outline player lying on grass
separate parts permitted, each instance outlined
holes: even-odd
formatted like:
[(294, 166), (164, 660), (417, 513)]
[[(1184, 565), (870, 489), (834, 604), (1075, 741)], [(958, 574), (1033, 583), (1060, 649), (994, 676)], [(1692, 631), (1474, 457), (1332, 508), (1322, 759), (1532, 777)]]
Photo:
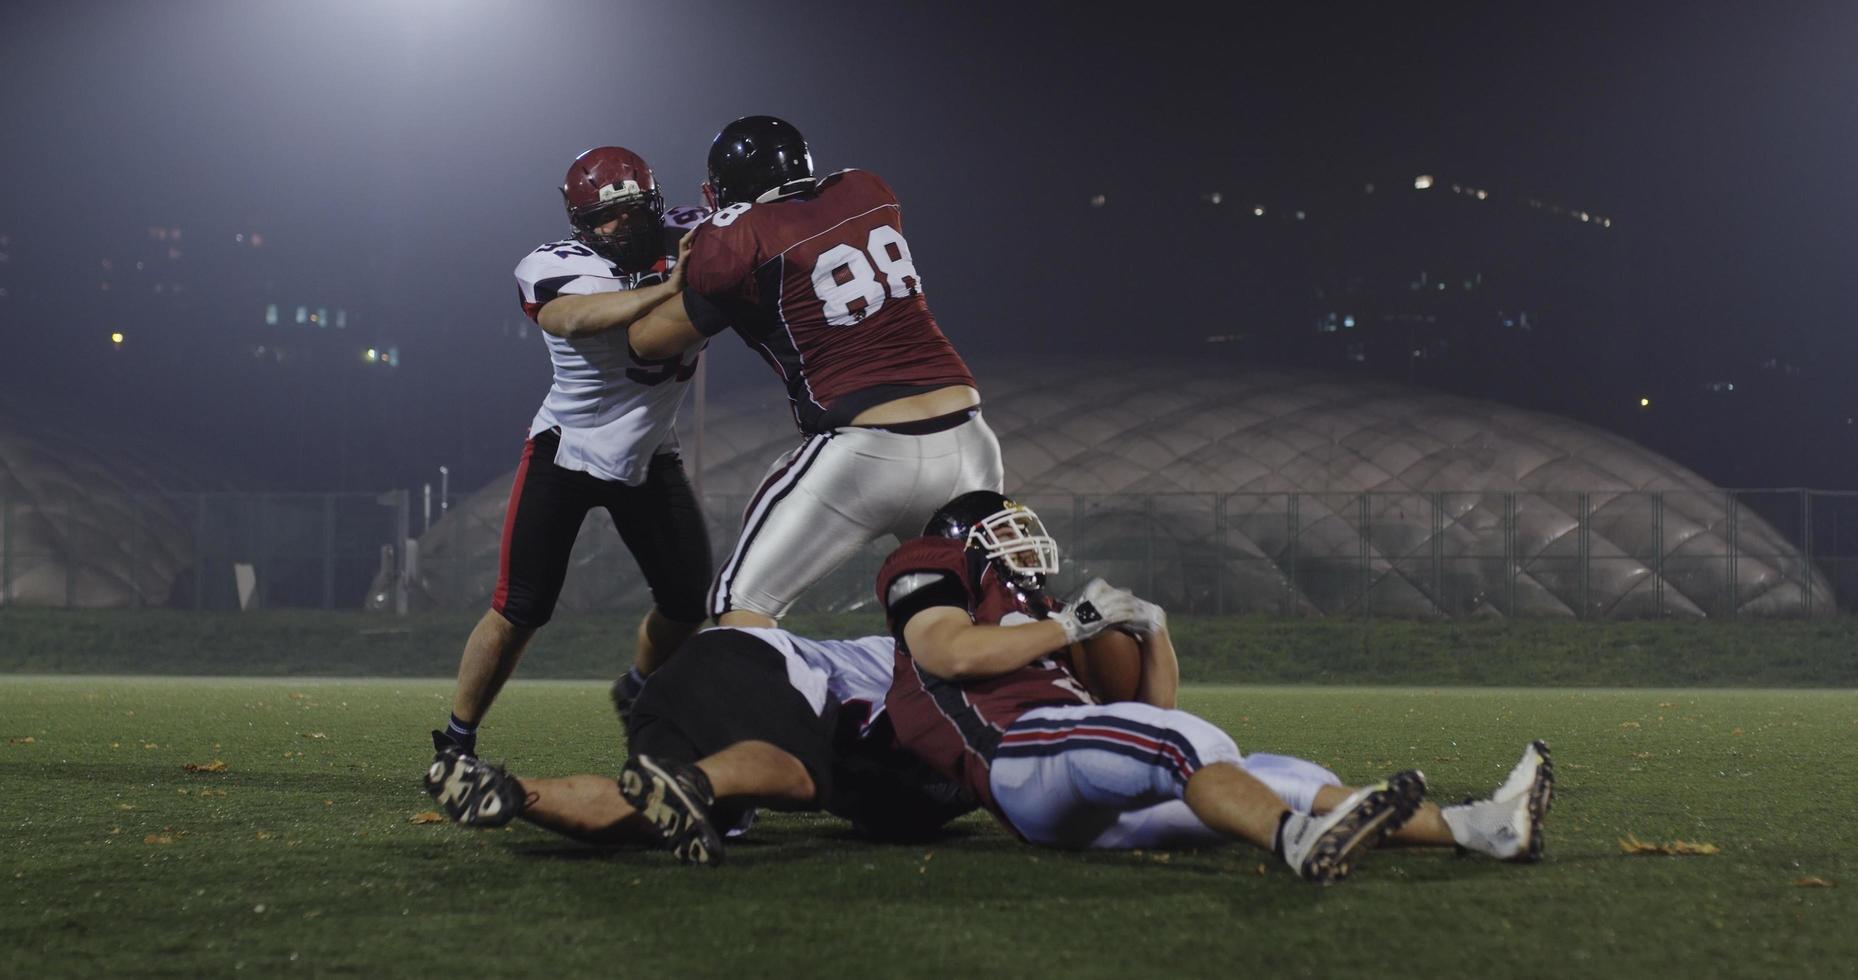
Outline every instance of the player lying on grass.
[[(1069, 606), (1053, 602), (1044, 593), (1044, 577), (1058, 570), (1057, 545), (1031, 510), (989, 490), (959, 496), (936, 513), (921, 537), (901, 544), (879, 571), (878, 592), (898, 644), (886, 712), (900, 741), (939, 772), (963, 785), (1012, 832), (1035, 845), (1076, 848), (1167, 848), (1241, 840), (1279, 854), (1301, 877), (1322, 883), (1342, 879), (1363, 851), (1385, 840), (1406, 844), (1457, 846), (1507, 860), (1536, 860), (1542, 851), (1541, 823), (1553, 792), (1547, 746), (1534, 742), (1498, 793), (1481, 802), (1444, 808), (1423, 801), (1426, 780), (1416, 769), (1399, 772), (1371, 786), (1350, 790), (1323, 766), (1286, 756), (1242, 755), (1229, 736), (1211, 723), (1174, 708), (1179, 668), (1161, 608), (1095, 580)], [(1134, 701), (1105, 704), (1080, 684), (1062, 651), (1118, 623), (1140, 637), (1141, 676)]]
[(831, 811), (872, 839), (919, 840), (976, 806), (972, 798), (898, 747), (881, 710), (890, 679), (893, 641), (880, 635), (852, 641), (813, 641), (776, 629), (717, 628), (698, 633), (644, 687), (631, 707), (628, 736), (630, 755), (618, 778), (590, 774), (552, 778), (516, 777), (461, 752), (434, 733), (439, 755), (426, 776), (426, 787), (453, 821), (477, 827), (499, 827), (517, 818), (592, 844), (662, 844), (690, 863), (717, 864), (723, 860), (722, 829), (741, 825), (750, 807)]

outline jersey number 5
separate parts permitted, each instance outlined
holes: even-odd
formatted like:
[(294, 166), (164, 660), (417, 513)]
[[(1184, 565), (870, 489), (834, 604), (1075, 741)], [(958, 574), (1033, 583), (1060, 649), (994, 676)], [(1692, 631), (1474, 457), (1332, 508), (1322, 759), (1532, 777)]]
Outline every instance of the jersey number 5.
[(828, 324), (839, 326), (855, 324), (878, 310), (888, 297), (901, 299), (922, 293), (922, 283), (914, 265), (907, 243), (899, 231), (888, 225), (879, 225), (870, 231), (864, 250), (842, 243), (822, 253), (816, 262), (811, 278), (816, 294), (823, 304), (823, 313)]

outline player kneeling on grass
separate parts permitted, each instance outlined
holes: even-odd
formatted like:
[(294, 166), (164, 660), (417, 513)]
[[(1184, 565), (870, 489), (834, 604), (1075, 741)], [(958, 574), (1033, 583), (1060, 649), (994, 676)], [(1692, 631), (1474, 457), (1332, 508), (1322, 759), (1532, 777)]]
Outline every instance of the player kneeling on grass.
[[(1371, 786), (1350, 790), (1322, 766), (1286, 756), (1241, 754), (1229, 736), (1214, 725), (1175, 708), (1179, 667), (1161, 608), (1095, 580), (1069, 605), (1047, 598), (1043, 578), (1059, 569), (1056, 544), (1031, 510), (989, 490), (958, 496), (934, 515), (921, 537), (900, 545), (879, 572), (878, 593), (898, 643), (886, 712), (901, 742), (939, 772), (965, 786), (1012, 831), (1033, 844), (1073, 848), (1160, 848), (1244, 841), (1278, 853), (1301, 877), (1318, 882), (1341, 880), (1364, 850), (1388, 839), (1406, 844), (1459, 846), (1505, 859), (1534, 860), (1542, 849), (1541, 821), (1553, 790), (1546, 746), (1533, 742), (1505, 785), (1487, 801), (1442, 809), (1424, 801), (1425, 779), (1416, 769), (1396, 773)], [(1069, 662), (1090, 652), (1077, 646), (1114, 626), (1138, 636), (1141, 662), (1133, 700), (1106, 704), (1080, 683)]]
[(813, 641), (778, 629), (718, 628), (698, 633), (643, 687), (628, 716), (629, 758), (618, 776), (520, 777), (443, 746), (426, 778), (426, 788), (453, 820), (476, 827), (500, 827), (515, 818), (594, 844), (661, 843), (686, 862), (713, 865), (723, 861), (723, 830), (743, 824), (751, 806), (785, 810), (825, 810), (846, 819), (868, 837), (883, 840), (921, 840), (977, 805), (971, 797), (898, 746), (882, 710), (890, 679), (893, 641), (883, 635), (848, 641)]

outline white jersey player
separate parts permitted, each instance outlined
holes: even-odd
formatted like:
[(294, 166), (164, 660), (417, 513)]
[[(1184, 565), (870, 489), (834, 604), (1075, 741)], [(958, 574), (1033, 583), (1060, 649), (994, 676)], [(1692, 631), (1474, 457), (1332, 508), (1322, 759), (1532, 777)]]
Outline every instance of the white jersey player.
[(589, 509), (605, 508), (649, 584), (654, 606), (639, 627), (631, 685), (635, 688), (702, 622), (712, 567), (706, 525), (677, 451), (672, 427), (701, 351), (656, 361), (632, 356), (625, 327), (681, 290), (683, 275), (675, 257), (684, 232), (708, 216), (702, 207), (666, 210), (649, 166), (635, 152), (619, 147), (598, 147), (575, 159), (561, 187), (574, 237), (535, 248), (515, 269), (523, 309), (543, 329), (553, 367), (553, 384), (530, 425), (506, 512), (498, 580), (487, 612), (466, 642), (447, 731), (435, 733), (435, 745), (474, 754), (476, 730), (534, 633), (550, 619), (561, 590), (575, 539)]

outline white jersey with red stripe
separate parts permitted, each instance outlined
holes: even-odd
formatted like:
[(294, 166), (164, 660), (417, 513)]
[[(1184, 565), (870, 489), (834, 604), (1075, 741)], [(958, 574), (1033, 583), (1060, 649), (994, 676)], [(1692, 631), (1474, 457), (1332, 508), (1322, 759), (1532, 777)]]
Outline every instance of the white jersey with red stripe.
[(865, 728), (882, 712), (885, 695), (891, 682), (894, 641), (890, 636), (876, 635), (850, 640), (822, 640), (805, 638), (779, 628), (714, 627), (718, 629), (735, 629), (761, 639), (782, 654), (787, 663), (789, 681), (817, 712), (823, 712), (827, 697), (843, 705), (857, 704), (869, 707), (864, 722)]
[[(572, 339), (543, 333), (553, 366), (553, 384), (530, 426), (530, 435), (558, 427), (562, 437), (553, 462), (562, 467), (634, 486), (644, 481), (653, 454), (676, 450), (673, 431), (679, 405), (696, 370), (701, 349), (661, 360), (641, 359), (631, 351), (626, 331), (617, 329)], [(523, 310), (534, 320), (547, 302), (564, 295), (587, 295), (638, 288), (659, 282), (673, 268), (676, 239), (710, 213), (700, 206), (668, 209), (664, 220), (668, 253), (651, 271), (628, 273), (576, 240), (543, 244), (524, 257), (515, 268)]]

